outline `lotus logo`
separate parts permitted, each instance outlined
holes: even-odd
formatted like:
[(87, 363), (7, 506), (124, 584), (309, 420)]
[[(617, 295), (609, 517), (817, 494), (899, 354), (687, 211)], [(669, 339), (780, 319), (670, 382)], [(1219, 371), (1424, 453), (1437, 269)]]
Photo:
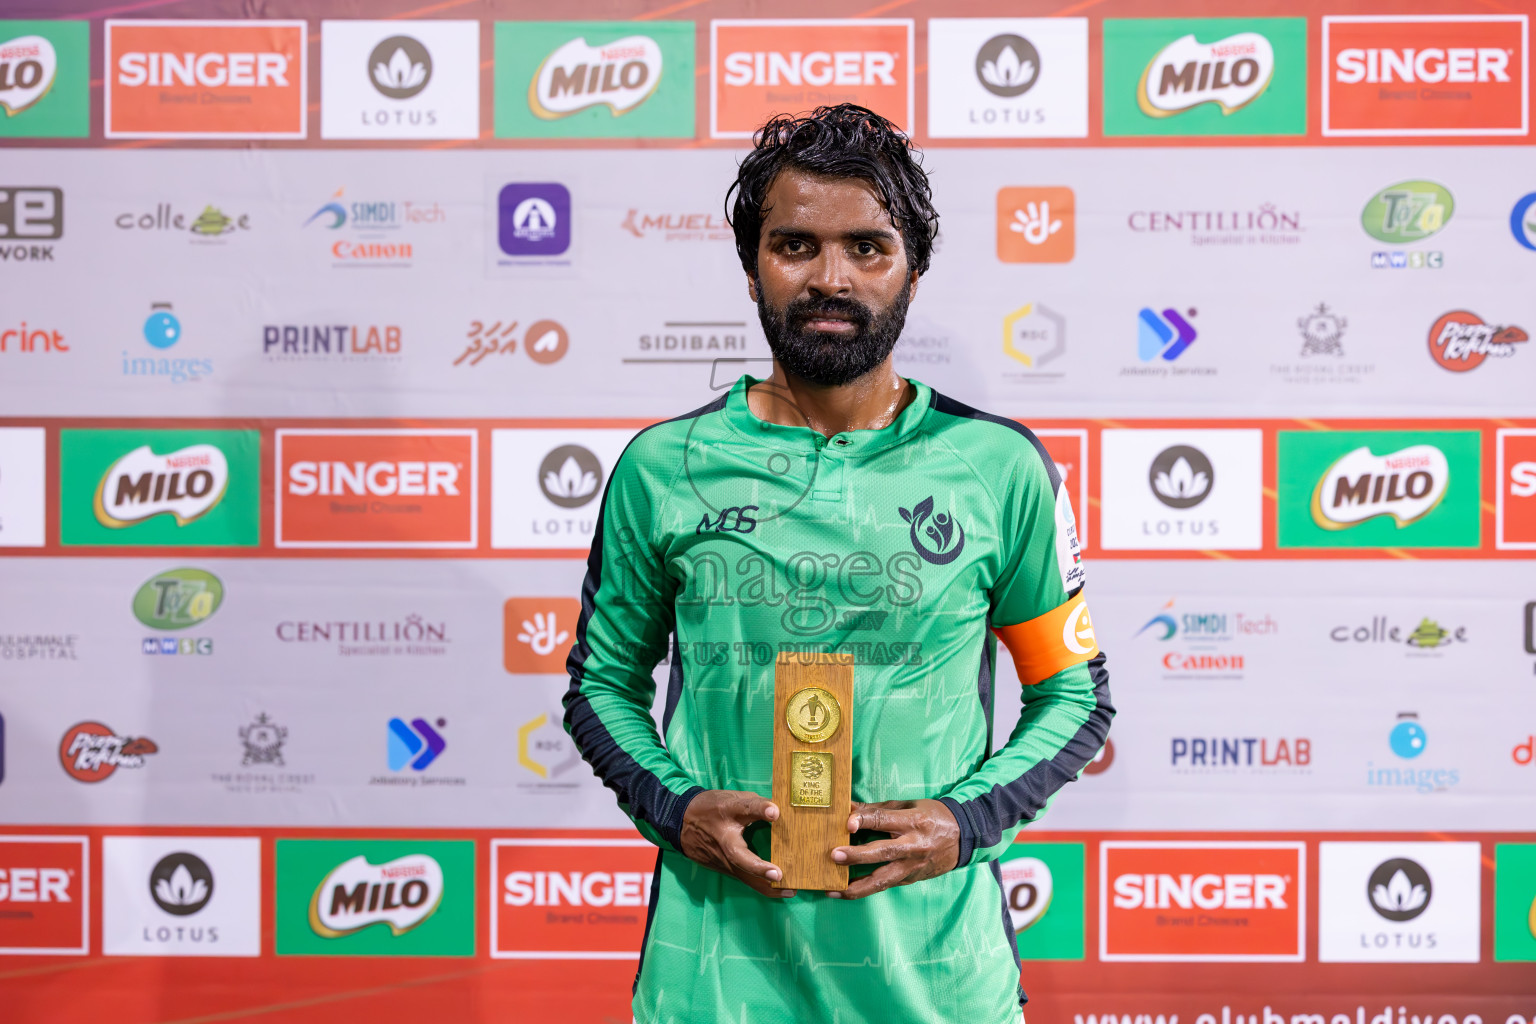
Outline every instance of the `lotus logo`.
[(1377, 866), (1370, 876), (1367, 885), (1369, 901), (1376, 913), (1385, 919), (1396, 922), (1406, 922), (1419, 917), (1428, 907), (1432, 894), (1432, 881), (1426, 870), (1415, 861), (1404, 858), (1392, 858)]
[(1208, 44), (1198, 42), (1193, 34), (1181, 37), (1159, 51), (1143, 71), (1137, 90), (1137, 104), (1145, 115), (1159, 118), (1172, 116), (1205, 103), (1216, 103), (1224, 115), (1229, 115), (1248, 105), (1264, 92), (1271, 80), (1275, 66), (1273, 47), (1267, 38), (1255, 32), (1242, 32)]
[(1405, 243), (1426, 239), (1439, 232), (1450, 219), (1454, 210), (1454, 201), (1450, 192), (1442, 186), (1428, 181), (1415, 180), (1403, 182), (1382, 190), (1368, 200), (1361, 217), (1362, 227), (1372, 237), (1384, 242)]
[(387, 38), (374, 47), (368, 61), (371, 81), (377, 91), (388, 98), (400, 100), (414, 97), (426, 88), (432, 74), (432, 60), (429, 52), (417, 39), (402, 35)]
[(989, 39), (979, 50), (976, 57), (976, 72), (979, 82), (992, 94), (1007, 98), (1016, 97), (1028, 91), (1037, 82), (1040, 71), (1040, 59), (1036, 48), (1025, 38), (1011, 34), (1002, 34)]
[(942, 565), (952, 562), (960, 553), (964, 544), (964, 531), (951, 514), (943, 513), (933, 516), (934, 498), (930, 496), (915, 504), (911, 510), (899, 508), (899, 513), (910, 525), (910, 540), (917, 553), (925, 560), (933, 564)]
[(1164, 505), (1178, 509), (1191, 508), (1203, 502), (1209, 494), (1214, 483), (1214, 469), (1208, 457), (1198, 449), (1189, 446), (1177, 445), (1164, 450), (1152, 461), (1149, 471), (1149, 483), (1154, 494)]
[(1420, 443), (1386, 455), (1377, 456), (1364, 446), (1352, 450), (1329, 467), (1314, 490), (1311, 501), (1312, 517), (1319, 527), (1331, 530), (1347, 529), (1378, 516), (1391, 516), (1398, 528), (1412, 524), (1430, 513), (1444, 497), (1448, 486), (1449, 466), (1447, 458), (1439, 448)]
[(0, 42), (0, 105), (8, 117), (22, 113), (46, 95), (54, 82), (58, 64), (56, 52), (50, 41), (42, 36), (27, 35)]
[(603, 482), (603, 469), (597, 458), (590, 450), (578, 445), (564, 445), (554, 449), (542, 460), (538, 472), (539, 486), (548, 500), (562, 508), (578, 508), (586, 505), (596, 496)]
[(434, 858), (423, 854), (410, 854), (379, 865), (371, 864), (360, 854), (330, 870), (317, 887), (310, 902), (309, 923), (314, 933), (326, 938), (339, 938), (375, 924), (386, 924), (394, 935), (400, 935), (420, 925), (438, 909), (444, 892), (443, 870)]
[(175, 916), (189, 916), (203, 909), (213, 895), (213, 875), (206, 862), (191, 853), (175, 852), (161, 858), (152, 870), (149, 877), (149, 891), (155, 903), (164, 911)]
[(178, 526), (183, 526), (209, 512), (223, 497), (229, 481), (228, 462), (222, 450), (211, 444), (197, 444), (163, 455), (156, 455), (148, 445), (133, 450), (111, 464), (98, 484), (93, 503), (96, 518), (102, 525), (112, 528), (127, 527), (160, 514), (172, 514)]
[(529, 85), (528, 100), (531, 113), (544, 120), (560, 119), (592, 107), (607, 106), (612, 116), (620, 116), (636, 108), (652, 95), (660, 85), (663, 69), (663, 57), (659, 44), (649, 36), (634, 35), (596, 46), (589, 45), (584, 38), (573, 39), (550, 53), (540, 65)]

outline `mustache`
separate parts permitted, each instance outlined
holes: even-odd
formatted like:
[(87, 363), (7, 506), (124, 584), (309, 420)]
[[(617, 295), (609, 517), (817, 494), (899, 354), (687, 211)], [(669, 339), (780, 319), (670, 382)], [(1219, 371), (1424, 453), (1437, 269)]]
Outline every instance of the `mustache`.
[(787, 326), (802, 327), (811, 320), (824, 317), (835, 317), (849, 320), (862, 332), (868, 329), (875, 318), (870, 308), (855, 300), (834, 296), (826, 296), (818, 298), (800, 298), (789, 303), (783, 311), (782, 320)]

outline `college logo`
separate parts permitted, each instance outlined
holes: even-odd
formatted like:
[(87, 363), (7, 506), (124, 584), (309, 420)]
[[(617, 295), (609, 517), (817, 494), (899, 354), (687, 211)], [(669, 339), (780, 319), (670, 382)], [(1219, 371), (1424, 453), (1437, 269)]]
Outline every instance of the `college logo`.
[(259, 432), (252, 430), (64, 430), (60, 433), (60, 541), (65, 545), (144, 545), (255, 546), (259, 538)]
[(937, 18), (928, 20), (929, 134), (937, 138), (1016, 137), (1085, 137), (1087, 132), (1087, 18), (1020, 19), (1016, 18)]
[(200, 624), (215, 613), (223, 601), (224, 589), (219, 578), (203, 570), (191, 568), (180, 568), (158, 574), (139, 587), (132, 601), (132, 613), (144, 625), (156, 630), (179, 630)]
[(954, 561), (962, 551), (965, 539), (964, 530), (951, 513), (945, 512), (934, 514), (934, 498), (929, 496), (915, 504), (910, 511), (904, 507), (898, 509), (899, 514), (910, 526), (910, 540), (917, 554), (931, 564), (944, 565)]
[(1111, 136), (1140, 135), (1300, 135), (1306, 132), (1306, 20), (1301, 18), (1215, 18), (1211, 19), (1106, 19), (1103, 26), (1104, 66), (1104, 134)]
[(200, 213), (193, 215), (177, 209), (170, 202), (158, 202), (153, 210), (140, 213), (124, 212), (115, 217), (113, 223), (118, 230), (140, 232), (175, 232), (188, 234), (189, 241), (198, 244), (223, 244), (226, 240), (224, 236), (251, 230), (250, 216), (246, 213), (227, 214), (216, 205), (205, 204)]
[(498, 242), (501, 252), (510, 257), (541, 257), (558, 256), (567, 252), (571, 242), (571, 200), (569, 191), (559, 183), (540, 183), (536, 184), (510, 184), (503, 187), (498, 196)]
[(496, 24), (496, 136), (501, 137), (658, 137), (691, 138), (694, 133), (694, 35), (692, 23), (667, 21), (647, 22), (642, 33), (633, 22), (499, 22)]
[[(0, 547), (42, 547), (45, 541), (46, 499), (45, 466), (46, 458), (46, 431), (39, 427), (0, 427)], [(7, 645), (0, 641), (0, 657)]]
[(1100, 843), (1100, 960), (1108, 961), (1304, 962), (1305, 958), (1305, 843), (1171, 841), (1167, 842), (1104, 841)]
[(1322, 842), (1319, 846), (1319, 882), (1318, 959), (1322, 962), (1477, 962), (1480, 956), (1481, 848), (1479, 842), (1393, 842)]
[(471, 429), (376, 430), (366, 429), (280, 429), (275, 432), (278, 490), (275, 507), (275, 543), (278, 547), (311, 548), (474, 548), (478, 535), (478, 431)]
[(999, 874), (1005, 902), (1021, 959), (1081, 960), (1084, 955), (1084, 845), (1075, 843), (1049, 843), (1030, 842), (1013, 844), (999, 859)]
[(447, 744), (438, 730), (446, 726), (446, 719), (436, 718), (435, 727), (420, 717), (411, 720), (409, 726), (401, 718), (391, 718), (388, 723), (387, 757), (390, 772), (398, 772), (408, 767), (414, 771), (423, 771), (437, 759), (446, 748)]
[[(54, 246), (34, 244), (40, 240), (61, 239), (63, 232), (63, 191), (59, 188), (44, 186), (0, 186), (0, 263), (50, 262), (54, 261)], [(0, 352), (4, 351), (4, 340), (17, 345), (17, 351), (36, 351), (39, 341), (43, 346), (42, 351), (49, 351), (49, 332), (28, 332), (24, 324), (19, 331), (7, 330), (4, 339), (0, 341)], [(58, 332), (52, 333), (53, 345), (60, 351), (68, 351)]]
[(1281, 431), (1278, 436), (1278, 481), (1277, 542), (1281, 548), (1318, 547), (1477, 547), (1480, 535), (1480, 435), (1472, 431)]
[(1323, 136), (1525, 136), (1527, 129), (1526, 15), (1410, 16), (1323, 16), (1322, 130)]
[(238, 21), (157, 20), (107, 20), (105, 24), (104, 132), (110, 138), (304, 138), (307, 130), (307, 71), (306, 22), (302, 20)]
[(812, 109), (818, 105), (847, 102), (870, 108), (906, 131), (913, 130), (913, 22), (908, 19), (711, 21), (711, 136), (715, 138), (749, 138), (771, 115)]
[(1536, 204), (1536, 191), (1527, 194), (1517, 201), (1511, 212), (1509, 223), (1513, 235), (1517, 243), (1528, 250), (1536, 251), (1536, 212), (1532, 212)]
[(78, 836), (0, 835), (0, 955), (89, 954), (90, 871), (88, 838)]
[(98, 783), (111, 776), (118, 768), (137, 769), (145, 766), (147, 756), (157, 753), (159, 749), (154, 741), (146, 737), (131, 737), (116, 734), (112, 729), (98, 722), (87, 721), (76, 724), (65, 732), (60, 742), (59, 753), (63, 769), (75, 780), (86, 783)]
[(28, 21), (0, 20), (0, 114), (0, 137), (84, 137), (88, 135), (89, 24), (82, 20), (46, 20)]
[(1494, 961), (1499, 962), (1536, 962), (1536, 844), (1496, 843), (1494, 849), (1495, 870), (1494, 895)]
[(1010, 187), (999, 190), (997, 198), (997, 256), (1001, 262), (1059, 263), (1070, 262), (1075, 255), (1075, 195), (1069, 187)]
[(1463, 310), (1443, 314), (1431, 327), (1428, 340), (1430, 354), (1442, 368), (1455, 372), (1465, 372), (1480, 366), (1487, 358), (1504, 359), (1516, 354), (1515, 344), (1527, 341), (1529, 336), (1523, 328), (1512, 326), (1494, 326), (1486, 323), (1474, 313)]
[(110, 956), (259, 956), (260, 950), (261, 840), (251, 837), (160, 836), (108, 836), (103, 838), (103, 952)]
[(276, 954), (281, 955), (473, 956), (475, 951), (475, 845), (473, 841), (397, 840), (278, 840), (276, 844)]
[(1170, 362), (1179, 358), (1197, 339), (1198, 333), (1188, 320), (1196, 315), (1196, 310), (1190, 309), (1184, 313), (1172, 308), (1163, 309), (1160, 315), (1151, 308), (1142, 308), (1138, 314), (1138, 336), (1137, 347), (1138, 357), (1141, 362), (1151, 362), (1159, 359)]
[(1456, 625), (1449, 629), (1443, 627), (1434, 618), (1422, 617), (1416, 627), (1409, 629), (1391, 623), (1387, 615), (1371, 616), (1370, 623), (1351, 627), (1347, 625), (1334, 627), (1329, 632), (1330, 639), (1335, 643), (1380, 644), (1400, 645), (1415, 648), (1414, 655), (1468, 642), (1467, 626)]
[(580, 602), (574, 598), (558, 597), (554, 598), (509, 598), (504, 605), (504, 666), (507, 672), (515, 674), (563, 674), (571, 638), (580, 614)]
[(399, 21), (323, 20), (321, 136), (328, 139), (460, 139), (477, 137), (479, 129), (479, 23), (474, 21)]
[(1103, 461), (1100, 543), (1107, 549), (1259, 549), (1262, 545), (1263, 487), (1261, 475), (1262, 435), (1258, 430), (1142, 430), (1108, 429), (1102, 432)]
[(1536, 549), (1536, 429), (1522, 428), (1500, 428), (1496, 436), (1496, 544), (1498, 548), (1511, 550)]
[(492, 875), (497, 888), (491, 895), (491, 957), (496, 958), (539, 959), (634, 958), (642, 943), (656, 862), (655, 847), (641, 839), (579, 839), (492, 839)]

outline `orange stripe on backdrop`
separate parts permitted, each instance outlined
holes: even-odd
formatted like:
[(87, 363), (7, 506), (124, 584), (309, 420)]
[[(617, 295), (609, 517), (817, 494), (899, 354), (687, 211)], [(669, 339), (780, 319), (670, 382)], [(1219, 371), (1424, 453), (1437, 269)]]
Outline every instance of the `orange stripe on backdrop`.
[(439, 3), (416, 9), (384, 16), (384, 20), (402, 20), (463, 6), (483, 4), (483, 0), (446, 0), (446, 2)]
[(679, 2), (651, 11), (633, 17), (628, 20), (637, 21), (657, 20), (672, 14), (698, 5), (707, 2), (707, 0), (679, 0)]
[(1071, 15), (1087, 10), (1104, 2), (1104, 0), (1080, 0), (1080, 2), (1074, 3), (1051, 13), (1049, 16), (1054, 17), (1059, 17)]
[(868, 18), (877, 16), (910, 4), (914, 0), (890, 0), (892, 1), (850, 16), (854, 18)]

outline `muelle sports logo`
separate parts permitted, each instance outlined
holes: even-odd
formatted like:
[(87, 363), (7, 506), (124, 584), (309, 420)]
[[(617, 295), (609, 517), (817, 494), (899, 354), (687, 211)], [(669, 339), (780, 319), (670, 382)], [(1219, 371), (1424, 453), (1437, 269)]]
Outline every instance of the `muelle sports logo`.
[(1390, 516), (1399, 528), (1414, 523), (1430, 513), (1444, 497), (1449, 483), (1449, 463), (1444, 453), (1437, 447), (1425, 443), (1378, 456), (1364, 446), (1352, 450), (1333, 463), (1318, 482), (1311, 505), (1313, 519), (1320, 527), (1330, 530), (1346, 529), (1377, 516)]
[(198, 444), (159, 456), (147, 445), (136, 448), (114, 462), (103, 476), (95, 495), (94, 508), (97, 520), (109, 528), (123, 528), (156, 515), (170, 514), (179, 526), (192, 522), (213, 509), (223, 497), (229, 482), (228, 462), (222, 450), (212, 444)]
[(76, 724), (64, 733), (59, 746), (60, 761), (66, 773), (81, 783), (98, 783), (110, 777), (118, 769), (139, 769), (145, 766), (147, 757), (160, 752), (157, 744), (149, 738), (120, 735), (101, 722), (87, 721)]
[(1137, 92), (1137, 102), (1143, 112), (1152, 117), (1169, 117), (1204, 103), (1215, 103), (1224, 115), (1229, 115), (1251, 103), (1268, 87), (1275, 70), (1274, 48), (1266, 37), (1256, 32), (1243, 32), (1209, 43), (1199, 42), (1193, 34), (1183, 36), (1169, 44), (1155, 55), (1142, 73)]
[(1430, 354), (1441, 368), (1455, 372), (1465, 372), (1476, 368), (1489, 358), (1500, 360), (1509, 358), (1517, 352), (1517, 345), (1530, 339), (1528, 333), (1519, 326), (1494, 326), (1475, 314), (1462, 309), (1443, 314), (1431, 327), (1428, 340)]
[(615, 117), (627, 113), (646, 101), (659, 88), (663, 73), (663, 51), (655, 39), (642, 35), (632, 35), (601, 45), (589, 45), (585, 38), (572, 39), (556, 49), (539, 65), (528, 91), (528, 106), (535, 116), (547, 120), (559, 119), (596, 106), (607, 106)]
[(325, 938), (339, 938), (378, 924), (386, 925), (393, 935), (399, 936), (419, 926), (434, 914), (441, 903), (445, 887), (443, 869), (436, 859), (424, 854), (411, 854), (380, 864), (373, 864), (363, 855), (350, 858), (327, 873), (316, 888), (309, 907), (309, 924), (316, 934)]

